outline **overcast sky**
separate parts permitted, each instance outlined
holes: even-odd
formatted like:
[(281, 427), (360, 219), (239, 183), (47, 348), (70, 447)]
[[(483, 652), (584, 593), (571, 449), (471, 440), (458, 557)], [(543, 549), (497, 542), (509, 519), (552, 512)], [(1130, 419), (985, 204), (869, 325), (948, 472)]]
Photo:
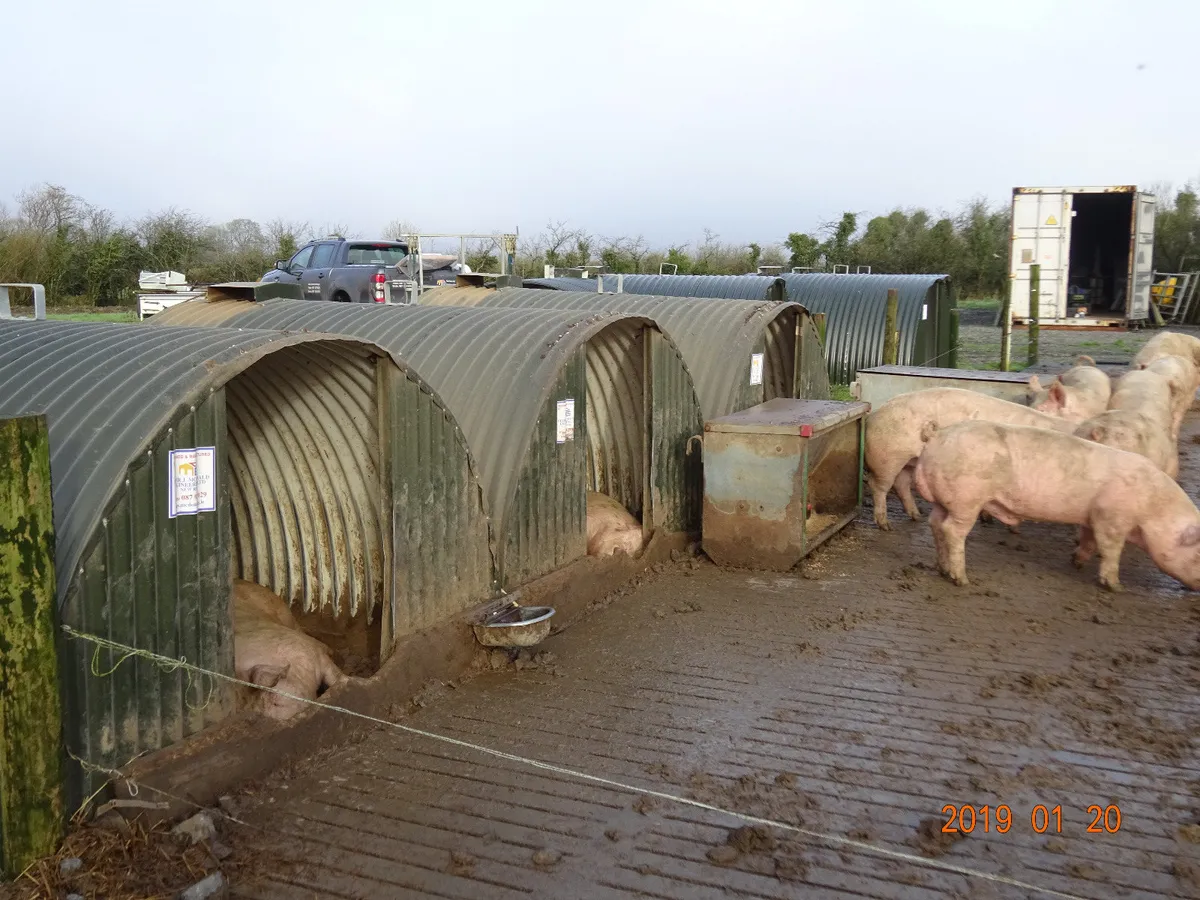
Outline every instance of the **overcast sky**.
[(605, 235), (642, 233), (655, 244), (692, 241), (710, 227), (725, 240), (770, 242), (852, 210), (875, 214), (899, 205), (951, 209), (977, 193), (1007, 203), (1013, 185), (1184, 182), (1200, 175), (1200, 138), (1194, 60), (1172, 38), (1200, 33), (1200, 3), (1025, 0), (782, 0), (776, 3), (645, 0), (460, 2), (204, 0), (200, 2), (39, 0), (7, 4), (0, 16), (6, 36), (0, 102), (8, 125), (0, 152), (0, 200), (46, 180), (127, 217), (174, 205), (218, 222), (237, 217), (345, 224), (364, 237), (401, 218), (429, 231), (512, 230), (532, 235), (553, 218)]

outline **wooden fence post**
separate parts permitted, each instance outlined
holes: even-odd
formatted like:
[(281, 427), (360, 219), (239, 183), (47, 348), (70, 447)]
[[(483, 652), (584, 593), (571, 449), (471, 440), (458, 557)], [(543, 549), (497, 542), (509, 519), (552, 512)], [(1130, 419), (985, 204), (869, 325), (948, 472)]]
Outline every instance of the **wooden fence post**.
[(1039, 324), (1040, 264), (1031, 264), (1030, 269), (1030, 285), (1028, 335), (1028, 365), (1032, 366), (1038, 364), (1039, 338)]
[(1003, 297), (1000, 315), (1001, 339), (1001, 349), (1000, 370), (1007, 373), (1011, 367), (1011, 336), (1012, 324), (1011, 307), (1014, 284), (1010, 283)]
[(55, 563), (48, 433), (44, 416), (0, 420), (0, 868), (13, 878), (34, 860), (55, 853), (65, 827), (64, 801), (63, 730), (57, 653)]
[(949, 341), (948, 368), (957, 368), (960, 316), (960, 310), (956, 307), (949, 310)]
[(885, 336), (883, 356), (883, 365), (896, 365), (898, 360), (898, 335), (897, 330), (898, 308), (898, 289), (890, 288), (887, 292), (887, 296), (885, 316)]

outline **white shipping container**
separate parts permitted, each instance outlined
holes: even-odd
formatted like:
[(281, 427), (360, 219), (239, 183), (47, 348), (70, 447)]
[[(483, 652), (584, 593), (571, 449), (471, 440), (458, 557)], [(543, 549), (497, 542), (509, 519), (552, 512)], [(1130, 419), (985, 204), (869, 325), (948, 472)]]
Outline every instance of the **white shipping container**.
[(1014, 323), (1028, 322), (1030, 312), (1030, 266), (1039, 263), (1039, 322), (1046, 324), (1081, 325), (1124, 324), (1148, 319), (1153, 266), (1153, 247), (1156, 198), (1132, 185), (1100, 187), (1014, 188), (1009, 268), (1011, 297), (1011, 316)]

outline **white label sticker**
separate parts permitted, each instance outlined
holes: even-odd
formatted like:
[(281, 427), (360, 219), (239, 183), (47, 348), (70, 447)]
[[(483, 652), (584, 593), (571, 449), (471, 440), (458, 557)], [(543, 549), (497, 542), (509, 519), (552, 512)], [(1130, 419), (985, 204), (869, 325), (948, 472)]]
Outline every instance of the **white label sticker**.
[(313, 283), (306, 284), (306, 292), (312, 294), (319, 294), (321, 289), (320, 283)]
[(557, 420), (556, 441), (561, 444), (574, 439), (574, 413), (575, 405), (573, 399), (557, 401)]
[(194, 515), (201, 512), (214, 512), (216, 508), (216, 450), (212, 447), (203, 448), (172, 450), (169, 454), (169, 517), (173, 518), (182, 515)]
[(927, 320), (928, 316), (928, 308), (927, 304), (923, 304), (922, 311), (922, 320)]
[(750, 376), (750, 385), (760, 385), (763, 381), (763, 362), (764, 354), (760, 353), (756, 353), (751, 355)]

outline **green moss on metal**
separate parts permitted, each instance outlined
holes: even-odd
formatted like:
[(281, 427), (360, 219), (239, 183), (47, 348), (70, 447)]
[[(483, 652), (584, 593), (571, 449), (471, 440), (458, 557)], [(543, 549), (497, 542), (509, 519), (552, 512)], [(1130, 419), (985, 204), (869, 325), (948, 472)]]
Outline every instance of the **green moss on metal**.
[(48, 434), (44, 417), (0, 420), (0, 864), (9, 876), (16, 876), (33, 860), (54, 852), (62, 834), (64, 822), (61, 706), (56, 645), (54, 547)]

